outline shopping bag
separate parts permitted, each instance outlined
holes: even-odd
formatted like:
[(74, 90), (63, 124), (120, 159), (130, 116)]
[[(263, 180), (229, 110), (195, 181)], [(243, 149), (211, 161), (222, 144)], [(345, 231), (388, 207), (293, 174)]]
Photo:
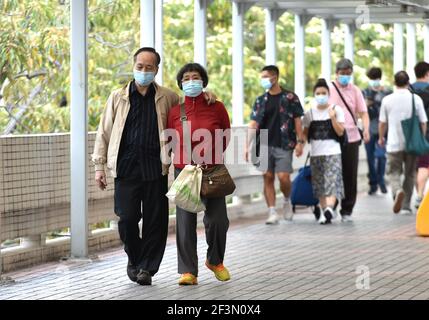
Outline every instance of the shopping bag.
[(196, 213), (206, 210), (205, 206), (201, 199), (200, 193), (201, 191), (202, 174), (202, 170), (200, 166), (190, 165), (186, 165), (184, 169), (180, 173), (174, 181), (172, 185), (166, 195), (169, 199), (179, 207), (185, 210), (191, 212)]
[(407, 119), (401, 121), (402, 128), (405, 139), (405, 152), (416, 155), (424, 155), (429, 153), (429, 143), (426, 139), (421, 130), (419, 117), (417, 116), (416, 111), (414, 96), (412, 93), (412, 107), (413, 109), (411, 118)]

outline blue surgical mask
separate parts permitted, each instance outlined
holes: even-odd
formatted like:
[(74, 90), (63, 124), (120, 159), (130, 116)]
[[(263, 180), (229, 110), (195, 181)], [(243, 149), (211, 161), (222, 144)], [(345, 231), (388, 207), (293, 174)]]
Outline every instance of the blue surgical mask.
[(379, 87), (381, 83), (382, 82), (378, 79), (376, 80), (369, 80), (369, 86), (374, 88), (375, 87)]
[(155, 77), (155, 73), (153, 72), (144, 72), (136, 70), (134, 70), (134, 78), (135, 80), (139, 85), (144, 87), (149, 85), (153, 82)]
[(201, 80), (191, 80), (182, 83), (182, 86), (185, 96), (192, 97), (196, 97), (200, 95), (202, 93), (203, 89), (203, 81)]
[(328, 99), (329, 99), (328, 95), (317, 95), (316, 94), (315, 99), (318, 105), (326, 105), (328, 103)]
[(338, 81), (341, 85), (345, 86), (349, 84), (351, 81), (352, 76), (350, 75), (339, 75), (338, 77)]
[(269, 78), (261, 78), (261, 81), (260, 82), (262, 87), (266, 90), (270, 90), (272, 86), (272, 84)]

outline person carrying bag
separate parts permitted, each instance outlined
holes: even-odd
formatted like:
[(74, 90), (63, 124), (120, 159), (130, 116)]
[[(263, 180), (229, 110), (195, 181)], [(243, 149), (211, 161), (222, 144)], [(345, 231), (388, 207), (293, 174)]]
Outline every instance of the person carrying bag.
[[(200, 199), (205, 208), (203, 219), (208, 247), (205, 265), (211, 270), (219, 281), (226, 281), (230, 279), (229, 271), (223, 264), (226, 246), (226, 237), (229, 226), (225, 196), (232, 193), (235, 189), (235, 185), (223, 162), (223, 154), (229, 140), (230, 119), (224, 105), (218, 100), (212, 105), (208, 105), (204, 98), (203, 88), (208, 85), (208, 76), (206, 70), (200, 65), (196, 63), (191, 63), (184, 66), (177, 75), (177, 81), (179, 88), (183, 90), (185, 97), (184, 103), (177, 105), (171, 109), (168, 115), (168, 129), (174, 129), (177, 138), (173, 148), (176, 181), (172, 184), (181, 188), (181, 192), (176, 193), (176, 238), (178, 258), (179, 285), (198, 285), (197, 231), (197, 204)], [(188, 203), (182, 204), (178, 202), (183, 194), (188, 195)], [(216, 134), (219, 129), (223, 132), (222, 143), (216, 140)], [(187, 186), (184, 181), (189, 178)]]

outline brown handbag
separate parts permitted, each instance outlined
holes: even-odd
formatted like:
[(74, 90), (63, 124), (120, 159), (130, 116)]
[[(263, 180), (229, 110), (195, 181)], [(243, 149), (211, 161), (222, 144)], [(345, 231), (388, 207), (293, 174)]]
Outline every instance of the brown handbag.
[[(203, 174), (202, 176), (201, 191), (201, 196), (207, 198), (212, 198), (223, 197), (232, 194), (235, 190), (236, 186), (225, 165), (223, 164), (220, 164), (212, 166), (207, 166), (203, 165), (201, 166)], [(181, 119), (183, 131), (184, 143), (186, 150), (188, 154), (188, 159), (192, 158), (191, 157), (191, 144), (190, 133), (188, 127), (186, 112), (184, 103), (182, 103), (180, 107), (181, 115)]]
[(224, 164), (220, 164), (212, 167), (203, 168), (203, 172), (201, 188), (201, 196), (207, 198), (212, 198), (223, 197), (231, 194), (236, 190), (236, 186), (225, 165)]

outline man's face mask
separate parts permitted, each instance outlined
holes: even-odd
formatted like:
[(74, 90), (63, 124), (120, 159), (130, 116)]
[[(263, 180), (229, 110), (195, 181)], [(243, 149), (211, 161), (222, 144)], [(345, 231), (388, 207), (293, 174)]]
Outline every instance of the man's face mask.
[(141, 86), (145, 86), (144, 87), (149, 85), (153, 82), (155, 77), (155, 73), (153, 72), (144, 72), (136, 70), (134, 70), (134, 78), (137, 83)]

